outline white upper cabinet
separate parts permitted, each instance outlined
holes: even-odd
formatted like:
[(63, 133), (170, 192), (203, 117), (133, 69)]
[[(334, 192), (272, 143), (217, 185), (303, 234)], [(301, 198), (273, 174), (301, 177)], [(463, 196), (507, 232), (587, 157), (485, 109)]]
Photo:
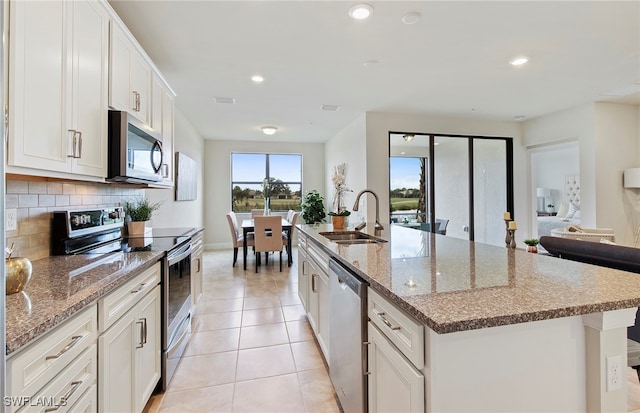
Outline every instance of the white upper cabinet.
[(110, 83), (109, 105), (115, 109), (130, 112), (144, 122), (150, 125), (151, 109), (151, 89), (152, 69), (143, 56), (138, 50), (134, 42), (120, 25), (114, 22), (111, 28)]
[(108, 43), (109, 15), (101, 2), (79, 0), (73, 2), (61, 1), (11, 2), (9, 24), (8, 149), (8, 165), (102, 178), (106, 176), (107, 156)]
[(173, 180), (175, 168), (174, 143), (174, 93), (167, 89), (164, 89), (162, 97), (162, 126), (163, 148), (164, 159), (163, 160), (163, 183), (168, 184), (173, 184)]

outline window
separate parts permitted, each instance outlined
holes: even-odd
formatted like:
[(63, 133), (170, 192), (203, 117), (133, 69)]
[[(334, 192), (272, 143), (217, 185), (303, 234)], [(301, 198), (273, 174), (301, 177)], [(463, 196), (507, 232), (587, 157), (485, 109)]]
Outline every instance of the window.
[[(249, 212), (253, 209), (263, 209), (265, 204), (265, 196), (269, 197), (270, 207), (272, 211), (300, 210), (302, 187), (302, 155), (280, 154), (231, 153), (231, 169), (232, 211), (237, 212)], [(268, 182), (266, 188), (264, 182)]]

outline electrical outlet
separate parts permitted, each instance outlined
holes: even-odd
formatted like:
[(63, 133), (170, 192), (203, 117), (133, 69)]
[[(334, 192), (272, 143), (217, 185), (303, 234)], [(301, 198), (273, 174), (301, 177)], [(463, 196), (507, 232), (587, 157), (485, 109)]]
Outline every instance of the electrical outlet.
[(621, 354), (616, 356), (610, 356), (606, 358), (606, 388), (607, 392), (617, 390), (622, 388), (622, 358)]
[(17, 211), (14, 207), (13, 209), (6, 209), (5, 222), (5, 228), (8, 232), (9, 231), (17, 230)]

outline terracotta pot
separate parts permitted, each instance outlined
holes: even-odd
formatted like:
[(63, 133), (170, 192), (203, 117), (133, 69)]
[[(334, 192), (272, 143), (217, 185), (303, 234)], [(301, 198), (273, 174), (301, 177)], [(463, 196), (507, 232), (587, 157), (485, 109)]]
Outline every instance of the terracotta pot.
[(537, 246), (534, 246), (528, 245), (526, 249), (527, 252), (536, 253), (538, 252), (538, 250)]
[(145, 234), (146, 225), (147, 221), (132, 221), (127, 223), (127, 227), (128, 235), (131, 236), (141, 236)]
[(332, 216), (332, 221), (333, 229), (336, 230), (341, 230), (345, 229), (345, 223), (346, 217), (344, 216)]

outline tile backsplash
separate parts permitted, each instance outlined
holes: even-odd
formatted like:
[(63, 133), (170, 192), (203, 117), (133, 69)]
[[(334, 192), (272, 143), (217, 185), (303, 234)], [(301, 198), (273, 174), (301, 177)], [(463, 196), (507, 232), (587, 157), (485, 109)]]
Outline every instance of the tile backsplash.
[(50, 256), (50, 230), (53, 211), (115, 206), (121, 205), (122, 201), (144, 196), (144, 189), (121, 187), (105, 184), (96, 183), (49, 181), (35, 181), (29, 180), (7, 179), (5, 203), (7, 209), (17, 209), (17, 230), (11, 231), (6, 231), (6, 245), (10, 246), (15, 243), (13, 256), (25, 257), (34, 260)]

